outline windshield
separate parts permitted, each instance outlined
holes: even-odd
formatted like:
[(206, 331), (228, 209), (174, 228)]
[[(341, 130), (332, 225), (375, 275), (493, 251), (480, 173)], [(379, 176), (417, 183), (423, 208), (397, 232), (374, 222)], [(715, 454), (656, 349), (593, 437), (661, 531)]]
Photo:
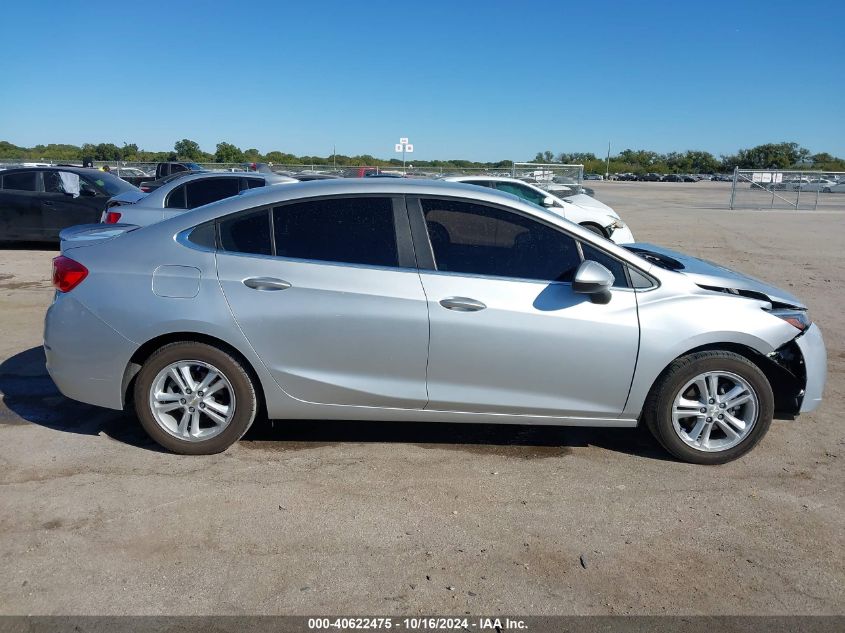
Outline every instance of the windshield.
[(81, 179), (91, 185), (103, 190), (111, 196), (117, 195), (123, 193), (133, 191), (138, 191), (137, 187), (115, 176), (105, 172), (93, 174), (89, 173), (79, 175)]

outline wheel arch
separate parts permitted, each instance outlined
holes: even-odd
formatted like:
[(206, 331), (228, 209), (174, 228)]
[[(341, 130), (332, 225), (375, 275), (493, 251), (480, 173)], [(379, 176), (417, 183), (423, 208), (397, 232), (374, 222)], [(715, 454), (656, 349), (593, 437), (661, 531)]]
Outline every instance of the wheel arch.
[(579, 225), (585, 228), (590, 229), (597, 229), (600, 234), (606, 238), (609, 237), (606, 230), (598, 222), (592, 221), (587, 220), (579, 223)]
[(266, 416), (266, 396), (263, 384), (255, 368), (249, 358), (234, 346), (212, 335), (194, 332), (171, 332), (156, 336), (143, 344), (134, 352), (125, 369), (121, 387), (124, 408), (132, 397), (134, 381), (143, 364), (155, 351), (168, 344), (178, 342), (191, 342), (204, 343), (221, 349), (238, 360), (253, 381), (255, 390), (258, 397), (258, 406), (259, 414)]
[(699, 352), (712, 351), (721, 351), (732, 352), (746, 359), (761, 370), (771, 386), (775, 402), (775, 418), (784, 419), (793, 419), (800, 409), (801, 395), (805, 385), (803, 377), (803, 360), (794, 339), (766, 356), (748, 345), (732, 342), (716, 342), (703, 344), (685, 351), (669, 361), (653, 381), (648, 392), (649, 396), (660, 382), (673, 363), (682, 357)]

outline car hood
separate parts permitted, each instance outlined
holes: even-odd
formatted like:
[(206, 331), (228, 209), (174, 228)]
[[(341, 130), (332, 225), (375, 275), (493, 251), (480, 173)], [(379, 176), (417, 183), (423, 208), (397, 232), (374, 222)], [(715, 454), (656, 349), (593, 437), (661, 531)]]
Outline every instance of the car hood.
[(725, 291), (735, 294), (769, 301), (775, 307), (790, 307), (806, 309), (806, 305), (797, 298), (784, 290), (752, 277), (711, 262), (649, 243), (633, 243), (622, 246), (659, 267), (685, 275), (698, 285), (712, 290)]
[(122, 204), (134, 204), (148, 195), (147, 193), (139, 190), (134, 191), (129, 191), (113, 196), (109, 202), (118, 202)]
[(598, 200), (586, 194), (576, 194), (561, 198), (565, 201), (582, 208), (593, 210), (604, 213), (610, 216), (618, 219), (620, 217), (612, 208)]

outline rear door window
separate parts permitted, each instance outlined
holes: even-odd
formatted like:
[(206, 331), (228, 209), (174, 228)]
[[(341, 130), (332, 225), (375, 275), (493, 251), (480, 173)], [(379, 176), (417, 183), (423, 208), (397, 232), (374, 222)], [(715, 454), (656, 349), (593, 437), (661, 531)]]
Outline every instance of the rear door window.
[(210, 178), (185, 183), (186, 204), (185, 208), (192, 209), (233, 196), (238, 194), (240, 190), (239, 178), (234, 177), (230, 178)]
[(247, 188), (251, 189), (252, 188), (262, 187), (265, 186), (266, 182), (263, 178), (246, 178), (245, 181), (246, 186), (245, 189)]
[(398, 252), (392, 200), (385, 197), (354, 197), (317, 200), (290, 204), (274, 208), (273, 220), (275, 235), (276, 256), (334, 262), (393, 267), (398, 265)]
[(37, 190), (36, 178), (37, 172), (32, 171), (28, 172), (21, 172), (2, 175), (2, 183), (3, 189), (10, 190), (25, 191), (29, 191), (33, 192)]
[(269, 209), (261, 210), (239, 214), (222, 219), (219, 223), (219, 238), (220, 246), (223, 250), (234, 253), (239, 253), (263, 255), (272, 255), (272, 250)]

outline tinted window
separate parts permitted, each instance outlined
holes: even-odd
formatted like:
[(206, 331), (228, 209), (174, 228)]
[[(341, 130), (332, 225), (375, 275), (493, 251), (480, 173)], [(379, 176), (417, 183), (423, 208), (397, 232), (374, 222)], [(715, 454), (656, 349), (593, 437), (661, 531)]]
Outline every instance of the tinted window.
[(422, 204), (437, 269), (443, 271), (553, 281), (570, 281), (581, 261), (575, 240), (561, 232), (524, 216), (484, 205), (463, 202), (423, 199)]
[(166, 208), (186, 208), (185, 197), (185, 185), (176, 188), (168, 194), (165, 204)]
[(274, 208), (274, 221), (276, 252), (278, 256), (337, 262), (384, 266), (398, 266), (398, 260), (392, 201), (387, 198), (356, 198), (325, 199), (324, 200), (296, 203)]
[(585, 260), (590, 260), (598, 262), (607, 268), (615, 276), (614, 287), (628, 287), (628, 284), (625, 272), (625, 265), (616, 259), (586, 243), (582, 243), (582, 250)]
[(36, 191), (36, 172), (32, 171), (33, 172), (23, 172), (8, 174), (4, 175), (2, 179), (3, 183), (3, 189), (26, 191)]
[(219, 226), (220, 245), (223, 250), (234, 252), (267, 255), (272, 255), (269, 215), (269, 211), (265, 209), (251, 213), (235, 215), (220, 221)]
[(261, 178), (246, 178), (247, 188), (253, 188), (265, 186), (265, 180)]
[(65, 193), (59, 174), (55, 171), (49, 170), (43, 172), (43, 183), (45, 192), (54, 193)]
[(488, 180), (466, 180), (461, 182), (465, 184), (469, 184), (478, 186), (482, 186), (486, 187), (491, 188), (493, 187), (493, 183)]
[(238, 194), (240, 189), (238, 178), (209, 178), (207, 179), (190, 182), (185, 184), (187, 201), (186, 208), (192, 209), (207, 204)]
[(497, 189), (504, 192), (513, 194), (532, 203), (542, 206), (543, 200), (548, 196), (522, 184), (505, 182), (499, 182), (495, 184)]

